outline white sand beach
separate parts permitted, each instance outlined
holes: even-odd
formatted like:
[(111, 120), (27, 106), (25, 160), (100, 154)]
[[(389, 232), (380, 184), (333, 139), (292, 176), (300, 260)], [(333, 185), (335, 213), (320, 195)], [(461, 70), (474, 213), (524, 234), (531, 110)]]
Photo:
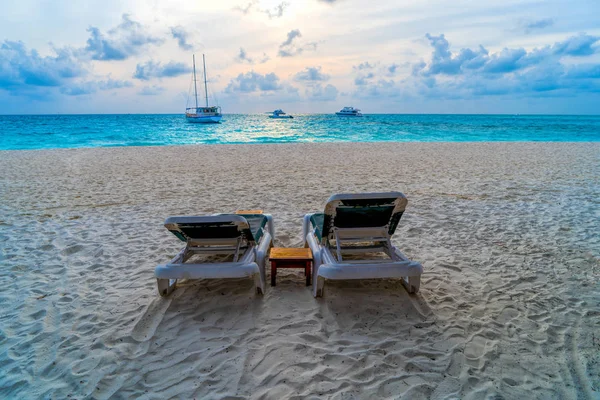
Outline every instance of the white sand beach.
[[(241, 399), (600, 399), (600, 143), (366, 143), (362, 144), (304, 144), (143, 147), (0, 152), (0, 366), (0, 397), (8, 399), (122, 398)], [(302, 246), (301, 227), (303, 214), (321, 210), (331, 193), (392, 190), (402, 191), (410, 201), (393, 241), (411, 258), (421, 262), (425, 269), (419, 294), (409, 295), (399, 282), (388, 280), (328, 282), (324, 298), (314, 299), (300, 270), (280, 270), (277, 287), (268, 287), (265, 296), (255, 296), (252, 280), (189, 281), (168, 298), (158, 297), (153, 271), (157, 264), (170, 260), (182, 244), (161, 225), (167, 216), (231, 212), (241, 208), (259, 208), (274, 216), (277, 246)]]

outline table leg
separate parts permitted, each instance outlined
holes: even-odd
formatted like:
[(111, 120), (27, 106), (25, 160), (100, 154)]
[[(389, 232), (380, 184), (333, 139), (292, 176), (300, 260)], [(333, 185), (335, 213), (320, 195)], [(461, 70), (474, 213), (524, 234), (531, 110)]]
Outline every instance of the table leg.
[(277, 271), (276, 263), (277, 262), (273, 261), (271, 263), (271, 286), (276, 286), (276, 269)]
[(306, 262), (305, 267), (306, 282), (306, 286), (310, 286), (311, 284), (311, 262)]

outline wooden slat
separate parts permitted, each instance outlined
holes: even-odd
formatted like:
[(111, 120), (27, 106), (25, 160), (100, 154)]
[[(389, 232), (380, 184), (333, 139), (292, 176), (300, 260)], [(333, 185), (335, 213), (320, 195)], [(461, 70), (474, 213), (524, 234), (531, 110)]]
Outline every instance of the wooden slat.
[(312, 251), (308, 248), (279, 248), (275, 247), (270, 250), (269, 260), (312, 260)]
[(234, 213), (237, 214), (263, 214), (263, 210), (259, 209), (251, 209), (249, 210), (238, 210)]

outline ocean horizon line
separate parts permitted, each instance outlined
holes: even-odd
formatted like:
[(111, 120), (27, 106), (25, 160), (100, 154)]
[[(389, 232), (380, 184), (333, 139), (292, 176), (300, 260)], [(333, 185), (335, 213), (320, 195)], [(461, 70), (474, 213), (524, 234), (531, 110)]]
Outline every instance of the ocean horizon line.
[[(424, 116), (429, 115), (438, 116), (526, 116), (541, 116), (590, 117), (600, 117), (600, 113), (596, 114), (588, 114), (538, 113), (366, 113), (362, 112), (363, 116), (372, 115), (391, 115), (414, 116)], [(0, 117), (7, 117), (14, 116), (18, 117), (27, 116), (98, 116), (131, 115), (161, 115), (170, 116), (174, 115), (185, 116), (184, 112), (176, 112), (172, 113), (40, 113), (4, 114), (0, 113)], [(299, 112), (289, 112), (286, 114), (301, 115), (335, 115), (335, 112), (323, 113)], [(271, 113), (269, 110), (264, 112), (242, 113), (221, 113), (224, 115), (263, 115)]]

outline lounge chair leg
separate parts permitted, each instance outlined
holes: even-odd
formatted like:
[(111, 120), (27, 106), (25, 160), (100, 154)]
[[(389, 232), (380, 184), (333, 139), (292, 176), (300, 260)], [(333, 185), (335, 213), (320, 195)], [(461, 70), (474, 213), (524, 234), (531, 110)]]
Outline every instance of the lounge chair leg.
[(264, 285), (261, 277), (260, 274), (254, 274), (254, 280), (255, 284), (256, 292), (258, 295), (263, 295), (264, 293)]
[(413, 294), (418, 292), (420, 287), (420, 276), (411, 276), (413, 277), (402, 278), (401, 281), (403, 285), (409, 293)]
[(276, 261), (274, 260), (275, 261), (271, 261), (271, 287), (276, 286), (276, 276), (277, 272)]
[(323, 277), (319, 276), (317, 278), (317, 284), (315, 290), (315, 297), (322, 297), (324, 293), (324, 286), (325, 280)]
[(157, 279), (157, 284), (159, 295), (163, 297), (169, 296), (175, 289), (176, 287), (176, 280), (164, 279)]
[(409, 285), (411, 289), (411, 293), (416, 293), (419, 291), (420, 287), (420, 276), (415, 276), (417, 277), (409, 277)]

